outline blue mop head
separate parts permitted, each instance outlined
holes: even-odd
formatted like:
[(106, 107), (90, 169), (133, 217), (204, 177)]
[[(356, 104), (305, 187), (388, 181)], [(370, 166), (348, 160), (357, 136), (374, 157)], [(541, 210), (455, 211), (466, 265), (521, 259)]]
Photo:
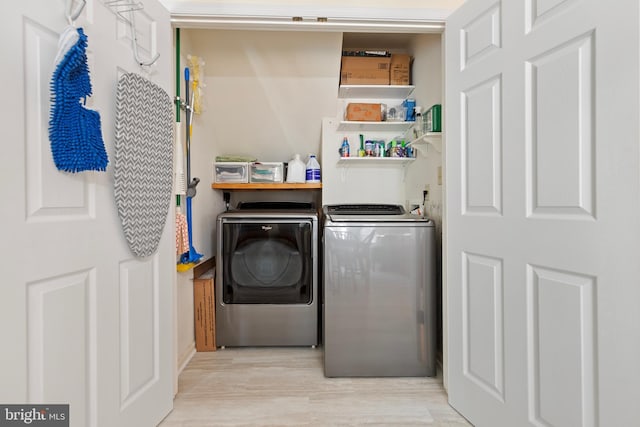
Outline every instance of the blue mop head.
[(101, 132), (100, 116), (98, 112), (85, 108), (86, 97), (91, 95), (92, 91), (86, 54), (87, 38), (82, 29), (77, 28), (79, 39), (69, 50), (58, 64), (52, 76), (51, 83), (51, 112), (49, 126), (49, 136), (54, 163), (59, 170), (70, 172), (77, 172), (89, 170), (103, 171), (107, 169), (108, 159)]

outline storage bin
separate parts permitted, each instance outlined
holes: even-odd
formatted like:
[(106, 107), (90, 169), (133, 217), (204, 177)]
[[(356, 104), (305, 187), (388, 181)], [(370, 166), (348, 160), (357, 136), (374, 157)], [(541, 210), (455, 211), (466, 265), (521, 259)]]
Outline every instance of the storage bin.
[(214, 183), (248, 183), (249, 172), (249, 163), (245, 162), (214, 162)]
[(442, 128), (441, 127), (441, 104), (436, 104), (427, 110), (424, 118), (425, 122), (424, 124), (425, 128), (425, 132), (441, 132)]
[(250, 164), (250, 173), (249, 182), (254, 183), (282, 183), (284, 176), (284, 166), (283, 162), (254, 162)]

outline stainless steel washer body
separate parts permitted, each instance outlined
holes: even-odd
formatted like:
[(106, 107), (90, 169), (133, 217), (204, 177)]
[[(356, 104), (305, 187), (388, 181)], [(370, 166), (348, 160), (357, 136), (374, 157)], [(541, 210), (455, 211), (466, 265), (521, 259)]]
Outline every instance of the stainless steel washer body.
[(435, 228), (432, 221), (406, 214), (400, 205), (333, 205), (324, 207), (323, 249), (324, 253), (323, 282), (324, 287), (323, 324), (324, 368), (327, 377), (375, 376), (435, 376), (436, 314)]

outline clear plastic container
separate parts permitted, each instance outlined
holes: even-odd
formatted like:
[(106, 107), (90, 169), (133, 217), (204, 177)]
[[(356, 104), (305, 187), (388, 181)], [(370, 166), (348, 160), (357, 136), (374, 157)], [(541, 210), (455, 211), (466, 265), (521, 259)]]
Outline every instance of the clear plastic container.
[(249, 173), (248, 175), (249, 164), (246, 162), (216, 162), (214, 165), (214, 182), (219, 183), (248, 183)]
[(255, 162), (250, 164), (250, 171), (249, 182), (254, 183), (279, 183), (283, 182), (283, 172), (284, 166), (282, 162)]

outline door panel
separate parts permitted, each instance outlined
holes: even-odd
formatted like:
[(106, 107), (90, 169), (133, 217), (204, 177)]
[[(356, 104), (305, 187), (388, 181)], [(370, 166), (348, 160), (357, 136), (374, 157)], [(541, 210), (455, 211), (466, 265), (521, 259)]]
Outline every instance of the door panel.
[[(640, 311), (635, 307), (640, 299), (638, 254), (640, 250), (639, 37), (639, 6), (633, 1), (606, 3), (590, 0), (500, 2), (478, 0), (466, 2), (446, 23), (446, 103), (447, 123), (446, 160), (446, 258), (448, 342), (448, 382), (450, 403), (477, 426), (545, 425), (558, 426), (631, 425), (638, 422), (631, 415), (640, 375), (637, 361), (640, 356)], [(482, 46), (468, 47), (471, 33), (477, 34)]]
[[(96, 381), (95, 376), (96, 348), (92, 341), (96, 337), (95, 322), (91, 314), (95, 312), (95, 270), (91, 269), (40, 280), (27, 284), (27, 339), (29, 351), (28, 356), (28, 402), (70, 402), (74, 409), (73, 417), (81, 425), (92, 425), (88, 417), (91, 412), (92, 397), (96, 396)], [(64, 352), (60, 350), (60, 342), (65, 344)], [(69, 375), (70, 371), (79, 375)]]
[(469, 214), (502, 215), (502, 159), (501, 120), (502, 103), (501, 90), (501, 77), (494, 77), (471, 88), (462, 94), (461, 119), (464, 129), (462, 136), (463, 140), (462, 153), (464, 166), (462, 170), (464, 174), (462, 191), (463, 203), (463, 214)]
[(92, 199), (90, 192), (96, 191), (85, 177), (59, 173), (52, 162), (48, 135), (49, 107), (49, 85), (58, 43), (58, 33), (35, 21), (26, 18), (24, 24), (24, 45), (22, 51), (25, 61), (24, 90), (26, 137), (26, 159), (27, 221), (57, 221), (64, 220), (71, 221), (87, 217), (92, 210), (89, 203)]
[(476, 17), (461, 28), (461, 40), (460, 44), (461, 60), (461, 70), (464, 70), (469, 64), (481, 59), (494, 50), (501, 47), (501, 10), (500, 3), (498, 2), (490, 6)]
[(159, 333), (156, 320), (158, 316), (158, 290), (157, 257), (153, 256), (142, 262), (135, 260), (128, 260), (120, 263), (120, 315), (119, 319), (120, 329), (120, 403), (122, 407), (128, 406), (138, 394), (158, 382), (159, 340)]
[[(530, 419), (538, 422), (543, 425), (565, 426), (596, 425), (595, 384), (596, 380), (595, 359), (595, 300), (596, 278), (564, 271), (552, 270), (536, 266), (528, 265), (528, 320), (529, 400)], [(556, 404), (557, 400), (563, 402), (561, 406)]]
[(504, 371), (503, 290), (503, 277), (502, 266), (503, 260), (491, 257), (481, 256), (463, 252), (463, 316), (465, 317), (463, 325), (463, 354), (465, 375), (500, 401), (504, 401)]
[(3, 56), (12, 59), (4, 65), (5, 96), (12, 101), (3, 104), (2, 124), (7, 142), (1, 162), (3, 196), (6, 203), (0, 214), (4, 235), (1, 251), (5, 286), (0, 287), (0, 334), (11, 343), (0, 352), (0, 401), (7, 403), (71, 404), (71, 426), (127, 426), (156, 425), (171, 409), (173, 392), (172, 311), (171, 300), (175, 270), (173, 221), (167, 222), (158, 251), (146, 259), (134, 258), (126, 245), (114, 201), (113, 182), (115, 91), (118, 75), (125, 70), (141, 73), (171, 93), (171, 32), (168, 12), (155, 0), (144, 1), (144, 10), (135, 12), (142, 57), (159, 51), (163, 58), (156, 66), (143, 70), (134, 60), (131, 47), (131, 35), (119, 42), (117, 38), (118, 16), (100, 1), (88, 0), (76, 24), (84, 29), (89, 39), (87, 54), (93, 93), (87, 100), (86, 107), (99, 112), (104, 143), (111, 162), (105, 172), (62, 173), (53, 164), (48, 134), (50, 107), (50, 84), (60, 34), (66, 29), (65, 1), (35, 0), (16, 3), (0, 17), (4, 39), (13, 41), (3, 46)]
[(526, 78), (527, 94), (525, 104), (527, 115), (527, 166), (530, 171), (527, 188), (529, 216), (575, 216), (593, 219), (595, 198), (594, 180), (595, 176), (593, 152), (594, 146), (594, 117), (593, 92), (595, 74), (593, 52), (593, 31), (578, 38), (554, 47), (526, 63)]

